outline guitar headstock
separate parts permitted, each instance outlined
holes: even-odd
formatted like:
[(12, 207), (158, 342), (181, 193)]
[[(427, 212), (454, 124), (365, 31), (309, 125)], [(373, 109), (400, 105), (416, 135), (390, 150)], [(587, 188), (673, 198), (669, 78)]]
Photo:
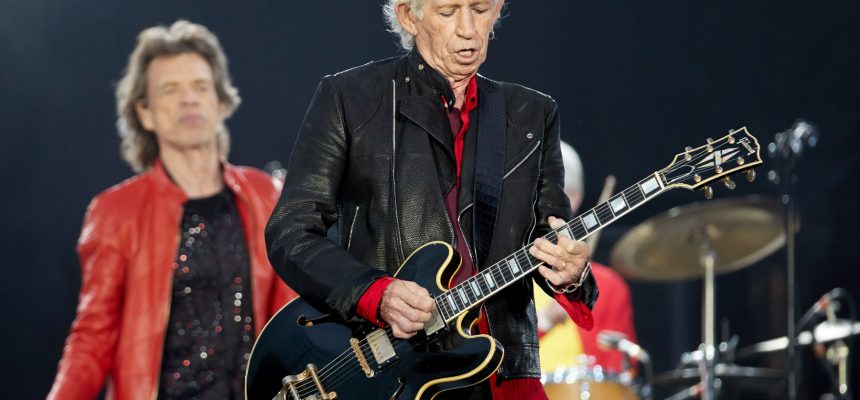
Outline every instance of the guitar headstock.
[(753, 167), (762, 164), (758, 140), (744, 127), (733, 131), (718, 140), (708, 139), (706, 144), (695, 148), (687, 147), (684, 152), (677, 154), (670, 165), (658, 171), (667, 188), (678, 187), (692, 190), (703, 189), (707, 198), (711, 198), (714, 192), (708, 184), (721, 179), (727, 188), (734, 189), (735, 183), (728, 176), (745, 171), (747, 179), (752, 182), (756, 176)]

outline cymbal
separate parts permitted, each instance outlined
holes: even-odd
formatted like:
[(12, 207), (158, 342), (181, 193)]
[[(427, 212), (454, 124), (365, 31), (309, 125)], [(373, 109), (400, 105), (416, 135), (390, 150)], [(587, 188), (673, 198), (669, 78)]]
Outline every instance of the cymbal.
[[(826, 321), (818, 324), (812, 331), (804, 331), (799, 333), (797, 339), (797, 344), (801, 346), (809, 345), (815, 343), (825, 343), (846, 338), (853, 335), (860, 335), (860, 322), (849, 320), (840, 319), (833, 322)], [(765, 341), (748, 346), (738, 350), (737, 355), (740, 358), (755, 355), (780, 351), (787, 349), (789, 342), (788, 338), (784, 336), (779, 338)]]
[(781, 207), (775, 199), (758, 196), (751, 196), (716, 200), (705, 203), (694, 203), (672, 209), (660, 215), (648, 219), (627, 232), (611, 251), (610, 262), (628, 279), (644, 281), (670, 281), (702, 277), (705, 273), (702, 258), (702, 246), (712, 249), (716, 256), (714, 268), (716, 274), (731, 272), (755, 263), (783, 246), (785, 242), (785, 237)]
[[(722, 383), (740, 388), (751, 389), (763, 389), (772, 385), (781, 384), (786, 376), (785, 371), (773, 369), (740, 366), (728, 364), (717, 364), (714, 368), (714, 374), (716, 379), (720, 379)], [(693, 385), (701, 381), (700, 372), (699, 367), (693, 367), (669, 371), (655, 375), (653, 382), (658, 385), (675, 386), (680, 387)]]

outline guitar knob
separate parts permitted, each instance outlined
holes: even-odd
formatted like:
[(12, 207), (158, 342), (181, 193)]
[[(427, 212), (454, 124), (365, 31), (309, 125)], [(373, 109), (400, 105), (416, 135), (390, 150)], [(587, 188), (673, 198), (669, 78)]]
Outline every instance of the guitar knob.
[(713, 189), (709, 186), (704, 186), (703, 190), (706, 199), (711, 199), (713, 196)]
[(752, 169), (748, 169), (745, 174), (746, 178), (748, 182), (752, 182), (755, 180), (756, 176), (756, 174), (754, 170)]
[(723, 181), (724, 184), (727, 189), (732, 190), (736, 188), (736, 183), (727, 176), (727, 177), (724, 178)]

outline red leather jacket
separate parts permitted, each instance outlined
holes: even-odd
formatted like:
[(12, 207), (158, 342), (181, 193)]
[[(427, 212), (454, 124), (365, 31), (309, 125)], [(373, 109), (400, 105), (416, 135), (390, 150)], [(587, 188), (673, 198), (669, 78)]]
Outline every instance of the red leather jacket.
[[(179, 228), (186, 196), (170, 179), (160, 163), (156, 163), (150, 170), (127, 180), (96, 196), (89, 206), (78, 244), (78, 250), (82, 271), (82, 284), (76, 318), (68, 336), (56, 378), (48, 399), (94, 399), (102, 388), (106, 377), (111, 376), (106, 399), (155, 399), (157, 392), (163, 345), (170, 310), (174, 263), (179, 244)], [(279, 308), (296, 295), (279, 278), (268, 262), (263, 230), (281, 190), (269, 176), (257, 170), (223, 163), (223, 179), (227, 188), (233, 192), (245, 230), (252, 278), (251, 288), (256, 332), (260, 332), (267, 321)]]

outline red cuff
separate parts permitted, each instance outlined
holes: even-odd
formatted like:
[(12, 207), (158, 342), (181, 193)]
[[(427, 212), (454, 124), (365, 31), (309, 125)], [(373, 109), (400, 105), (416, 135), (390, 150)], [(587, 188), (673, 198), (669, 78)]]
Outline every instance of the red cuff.
[(356, 313), (363, 318), (380, 327), (385, 326), (385, 322), (380, 319), (378, 311), (381, 300), (385, 290), (395, 279), (391, 277), (381, 277), (372, 283), (360, 298), (356, 306)]
[(556, 293), (553, 297), (564, 309), (575, 323), (580, 327), (588, 331), (592, 330), (594, 325), (594, 320), (590, 309), (581, 301), (571, 301), (563, 294)]

